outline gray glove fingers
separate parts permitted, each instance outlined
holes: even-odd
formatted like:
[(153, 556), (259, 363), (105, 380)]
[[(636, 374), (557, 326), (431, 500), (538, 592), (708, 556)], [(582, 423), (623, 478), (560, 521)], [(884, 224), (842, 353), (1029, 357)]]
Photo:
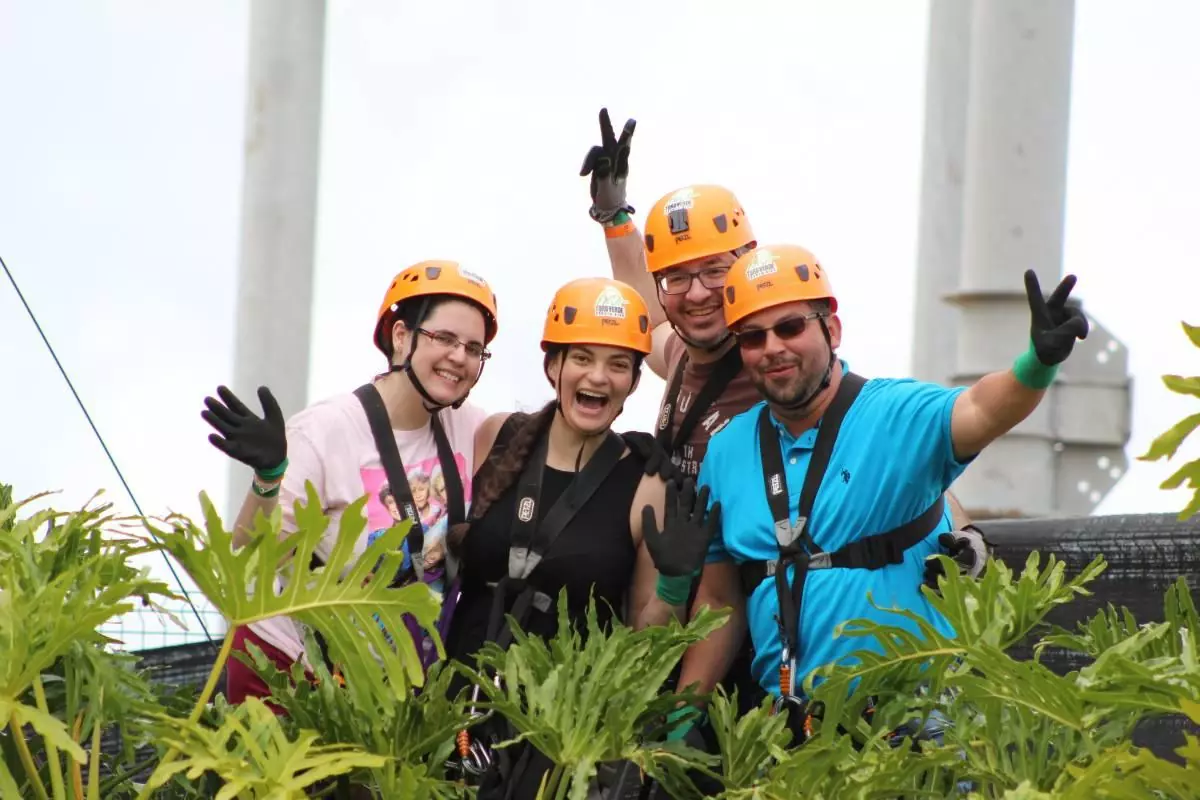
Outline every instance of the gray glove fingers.
[(1026, 270), (1024, 277), (1028, 300), (1035, 325), (1040, 328), (1045, 326), (1049, 321), (1049, 314), (1046, 301), (1041, 289), (1036, 273), (1032, 270)]
[(1087, 318), (1080, 312), (1076, 309), (1067, 309), (1069, 317), (1059, 328), (1063, 333), (1067, 333), (1078, 339), (1082, 340), (1087, 338), (1089, 331), (1089, 324)]
[[(207, 410), (201, 412), (201, 416), (224, 433), (226, 432), (225, 428), (231, 430), (240, 426), (243, 421), (227, 407), (214, 398), (206, 397), (204, 401)], [(215, 420), (219, 420), (222, 425), (218, 425)]]
[(631, 118), (626, 121), (621, 135), (619, 139), (616, 143), (617, 148), (623, 151), (626, 157), (627, 157), (632, 137), (636, 127), (636, 120)]
[(267, 386), (260, 386), (258, 389), (258, 396), (264, 412), (264, 419), (269, 422), (279, 427), (282, 427), (284, 420), (282, 412), (278, 403)]
[(709, 511), (709, 516), (708, 521), (714, 536), (721, 530), (721, 506), (720, 501), (716, 501), (712, 505)]
[(664, 509), (664, 529), (668, 521), (673, 519), (678, 515), (680, 498), (679, 497), (680, 491), (678, 486), (673, 482), (667, 482), (666, 487)]
[(214, 433), (215, 434), (209, 434), (208, 439), (211, 444), (227, 456), (238, 461), (242, 460), (230, 450), (231, 446), (228, 440)]
[(602, 147), (598, 146), (593, 146), (586, 155), (580, 171), (580, 176), (585, 176), (595, 170), (598, 162), (604, 155), (604, 151)]
[(236, 414), (243, 417), (258, 417), (229, 389), (223, 385), (218, 387), (217, 392), (222, 401)]
[[(696, 493), (695, 484), (692, 478), (688, 477), (680, 484), (677, 492), (678, 500), (677, 508), (679, 513), (679, 517), (690, 522), (694, 519), (694, 511), (696, 507)], [(667, 485), (671, 487), (676, 485), (674, 480)]]
[(708, 503), (710, 491), (708, 485), (702, 485), (696, 495), (693, 516), (697, 523), (703, 523), (705, 515), (708, 510)]
[(1068, 298), (1076, 283), (1077, 279), (1075, 275), (1070, 274), (1065, 276), (1055, 289), (1047, 301), (1047, 306), (1052, 310), (1060, 310), (1064, 309)]
[(607, 108), (602, 108), (599, 113), (599, 121), (601, 133), (602, 146), (605, 152), (611, 153), (615, 148), (617, 143), (616, 140)]

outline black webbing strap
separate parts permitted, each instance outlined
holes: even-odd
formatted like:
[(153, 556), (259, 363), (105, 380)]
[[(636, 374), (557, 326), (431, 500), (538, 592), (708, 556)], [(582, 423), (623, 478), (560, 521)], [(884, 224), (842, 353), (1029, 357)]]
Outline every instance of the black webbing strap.
[(543, 515), (540, 508), (542, 482), (548, 446), (548, 434), (544, 435), (527, 462), (519, 480), (515, 514), (511, 524), (508, 574), (494, 585), (486, 639), (505, 649), (511, 641), (511, 630), (503, 624), (508, 597), (515, 595), (510, 613), (523, 628), (532, 607), (544, 613), (550, 610), (551, 599), (528, 584), (528, 579), (550, 550), (554, 542), (582, 507), (597, 491), (620, 460), (625, 450), (625, 443), (619, 435), (609, 431), (600, 446), (556, 501)]
[(743, 365), (739, 348), (734, 346), (721, 357), (680, 423), (679, 429), (672, 434), (671, 425), (681, 392), (683, 376), (688, 362), (686, 350), (679, 362), (660, 410), (656, 439), (669, 455), (674, 455), (689, 438), (702, 417), (711, 405), (725, 390), (741, 370)]
[[(410, 554), (409, 567), (396, 576), (393, 585), (403, 585), (422, 573), (421, 556), (424, 544), (424, 531), (386, 409), (382, 399), (373, 383), (367, 383), (354, 391), (363, 406), (390, 489), (404, 518), (413, 522), (406, 537)], [(430, 423), (446, 488), (449, 524), (453, 525), (465, 520), (465, 508), (463, 484), (449, 441), (437, 413), (431, 416)]]
[[(831, 403), (821, 420), (799, 500), (796, 524), (791, 524), (785, 469), (777, 435), (769, 417), (769, 408), (763, 408), (758, 421), (758, 429), (765, 490), (772, 513), (779, 552), (777, 560), (744, 562), (739, 568), (743, 589), (748, 597), (766, 577), (774, 577), (780, 610), (778, 620), (783, 647), (780, 674), (781, 699), (790, 696), (793, 688), (795, 660), (799, 652), (799, 619), (805, 579), (809, 570), (836, 567), (875, 569), (902, 562), (905, 551), (926, 537), (943, 514), (942, 495), (917, 518), (895, 529), (859, 539), (831, 553), (826, 553), (815, 543), (808, 526), (817, 494), (828, 467), (843, 419), (867, 381), (856, 373), (845, 373)], [(787, 565), (794, 565), (794, 576), (790, 587), (787, 578)]]
[[(413, 521), (405, 540), (409, 547), (409, 568), (398, 572), (391, 585), (399, 586), (415, 578), (424, 545), (424, 532), (385, 406), (377, 389), (372, 382), (358, 387), (354, 392), (365, 412), (390, 489), (404, 518)], [(464, 488), (453, 452), (439, 417), (435, 412), (430, 421), (446, 491), (448, 523), (452, 525), (465, 520)], [(320, 631), (314, 628), (312, 632), (327, 668), (333, 671), (334, 666), (328, 654), (328, 645)], [(324, 560), (314, 552), (310, 561), (312, 568), (323, 566)]]

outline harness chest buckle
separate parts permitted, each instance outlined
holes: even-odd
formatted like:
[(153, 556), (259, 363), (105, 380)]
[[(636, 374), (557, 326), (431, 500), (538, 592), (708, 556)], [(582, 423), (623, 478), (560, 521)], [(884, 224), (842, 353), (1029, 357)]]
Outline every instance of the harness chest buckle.
[(795, 525), (791, 524), (789, 520), (775, 520), (775, 532), (778, 545), (782, 548), (790, 546), (804, 533), (807, 523), (807, 517), (799, 516)]
[(508, 573), (511, 578), (523, 580), (528, 577), (541, 561), (543, 555), (529, 548), (514, 546), (509, 549)]

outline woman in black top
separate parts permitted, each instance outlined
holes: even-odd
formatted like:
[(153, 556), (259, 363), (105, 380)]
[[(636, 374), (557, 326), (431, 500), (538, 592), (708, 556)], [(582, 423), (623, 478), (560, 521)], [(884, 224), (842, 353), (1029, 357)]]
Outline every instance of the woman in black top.
[[(645, 475), (643, 456), (628, 449), (610, 427), (638, 383), (642, 363), (652, 346), (646, 302), (629, 285), (610, 279), (580, 279), (559, 289), (548, 312), (542, 342), (545, 372), (557, 397), (536, 414), (498, 414), (486, 420), (478, 435), (473, 504), (467, 523), (451, 530), (446, 542), (461, 565), (461, 589), (446, 642), (447, 656), (469, 663), (485, 641), (510, 642), (504, 614), (513, 613), (527, 633), (550, 638), (557, 632), (557, 598), (565, 587), (570, 621), (582, 634), (589, 598), (594, 597), (603, 625), (624, 609), (624, 622), (636, 628), (665, 623), (672, 614), (683, 617), (692, 574), (700, 569), (718, 511), (700, 531), (694, 524), (681, 541), (682, 526), (664, 519), (666, 485), (658, 475)], [(549, 761), (531, 761), (510, 797), (533, 797)], [(576, 511), (566, 515), (558, 504), (566, 496)], [(485, 452), (478, 444), (490, 442)]]

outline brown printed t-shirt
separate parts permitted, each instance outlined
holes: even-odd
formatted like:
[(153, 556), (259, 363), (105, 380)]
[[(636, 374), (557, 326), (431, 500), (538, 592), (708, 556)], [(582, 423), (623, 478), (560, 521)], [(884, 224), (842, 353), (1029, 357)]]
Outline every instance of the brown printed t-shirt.
[[(672, 453), (672, 459), (687, 476), (696, 477), (707, 449), (709, 439), (726, 425), (730, 419), (744, 412), (763, 399), (743, 369), (710, 406), (710, 411), (702, 415), (688, 438), (676, 452)], [(677, 431), (688, 411), (716, 366), (716, 362), (701, 364), (689, 359), (683, 377), (679, 400), (672, 416), (671, 431)], [(678, 366), (685, 352), (685, 346), (677, 334), (672, 333), (665, 346), (665, 360), (668, 368), (665, 391), (661, 402), (659, 419)]]

